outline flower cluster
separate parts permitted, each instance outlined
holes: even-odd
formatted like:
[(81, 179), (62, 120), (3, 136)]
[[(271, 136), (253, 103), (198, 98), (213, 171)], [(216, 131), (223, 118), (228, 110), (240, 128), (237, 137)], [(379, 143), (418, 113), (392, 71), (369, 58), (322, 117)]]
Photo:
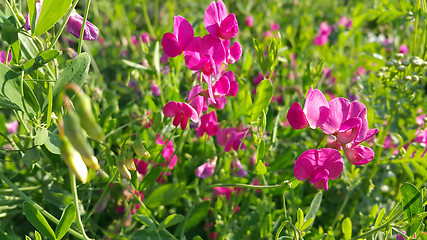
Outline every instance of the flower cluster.
[(305, 152), (297, 159), (294, 169), (295, 177), (299, 180), (303, 180), (310, 178), (309, 182), (319, 189), (325, 188), (327, 191), (327, 179), (337, 179), (342, 171), (342, 160), (341, 155), (338, 150), (343, 150), (346, 157), (353, 165), (362, 165), (366, 164), (372, 160), (374, 156), (374, 151), (370, 148), (359, 144), (369, 139), (377, 133), (378, 129), (368, 130), (367, 112), (366, 106), (362, 103), (356, 101), (351, 103), (348, 99), (338, 97), (328, 101), (320, 90), (311, 88), (307, 94), (305, 103), (303, 109), (297, 102), (293, 103), (287, 114), (287, 119), (291, 127), (295, 129), (302, 129), (308, 127), (315, 129), (319, 127), (326, 134), (330, 136), (333, 140), (327, 143), (328, 148), (320, 149), (312, 149)]
[[(187, 103), (170, 102), (165, 105), (163, 111), (166, 117), (174, 117), (173, 126), (181, 125), (181, 129), (186, 129), (189, 117), (193, 123), (198, 123), (201, 121), (212, 121), (211, 117), (206, 117), (201, 120), (201, 112), (207, 110), (206, 102), (205, 98), (209, 98), (208, 103), (219, 109), (223, 108), (226, 101), (225, 96), (235, 96), (239, 87), (235, 80), (234, 73), (230, 71), (225, 71), (228, 65), (233, 63), (240, 59), (242, 52), (241, 45), (237, 42), (231, 44), (230, 40), (237, 35), (238, 29), (238, 25), (237, 20), (234, 14), (228, 14), (226, 7), (223, 2), (220, 0), (211, 3), (205, 11), (204, 20), (204, 25), (209, 34), (202, 37), (195, 37), (192, 25), (183, 16), (175, 16), (174, 21), (174, 29), (173, 33), (165, 33), (162, 38), (161, 44), (166, 55), (172, 58), (180, 55), (184, 53), (184, 57), (186, 65), (190, 70), (197, 72), (202, 75), (201, 78), (207, 85), (207, 89), (203, 91), (202, 86), (198, 85), (194, 86), (189, 95)], [(199, 135), (206, 131), (209, 135), (213, 136), (213, 131), (209, 126), (215, 127), (214, 124), (207, 125), (203, 123), (202, 130), (197, 131)]]

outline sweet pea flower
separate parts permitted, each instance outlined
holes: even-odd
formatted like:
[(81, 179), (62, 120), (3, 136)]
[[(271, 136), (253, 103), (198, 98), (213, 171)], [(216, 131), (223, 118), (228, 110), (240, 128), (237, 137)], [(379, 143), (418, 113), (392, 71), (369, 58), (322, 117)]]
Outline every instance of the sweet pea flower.
[(235, 41), (231, 47), (229, 47), (230, 43), (230, 40), (225, 39), (227, 40), (222, 40), (222, 43), (226, 52), (226, 57), (225, 57), (227, 64), (232, 64), (239, 60), (241, 58), (242, 54), (242, 47), (240, 43)]
[(161, 44), (166, 55), (172, 58), (182, 54), (184, 50), (185, 51), (192, 41), (194, 37), (194, 31), (192, 26), (184, 17), (180, 16), (174, 16), (174, 33), (165, 33), (162, 38)]
[(245, 22), (246, 26), (251, 27), (253, 27), (254, 23), (254, 19), (252, 15), (248, 15), (245, 19)]
[(309, 183), (313, 184), (317, 189), (323, 189), (328, 190), (328, 179), (336, 180), (341, 174), (343, 169), (343, 160), (341, 155), (338, 150), (333, 149), (329, 148), (324, 148), (322, 149), (311, 149), (306, 151), (299, 156), (295, 163), (294, 170), (294, 174), (297, 179), (301, 181), (309, 179)]
[[(0, 51), (0, 62), (4, 64), (6, 64), (6, 58), (7, 52), (5, 51)], [(7, 62), (9, 63), (10, 62), (12, 58), (12, 54), (10, 53), (8, 56)]]
[[(35, 4), (36, 6), (36, 16), (35, 27), (37, 24), (38, 20), (42, 6), (43, 0), (38, 0), (38, 2), (37, 0)], [(31, 20), (29, 19), (30, 17), (28, 12), (26, 19), (26, 21), (24, 27), (27, 31), (31, 30)]]
[(204, 25), (207, 31), (213, 36), (217, 38), (228, 39), (234, 38), (236, 36), (239, 29), (237, 20), (234, 14), (229, 14), (228, 16), (226, 5), (220, 0), (216, 2), (214, 0), (207, 8), (205, 12), (204, 19)]
[(188, 104), (184, 102), (178, 102), (172, 101), (168, 103), (163, 107), (163, 113), (166, 117), (170, 117), (170, 118), (174, 117), (173, 124), (176, 128), (180, 124), (183, 131), (187, 126), (189, 117), (193, 122), (198, 122), (199, 120), (199, 116), (195, 109), (191, 106)]
[(232, 149), (234, 149), (236, 152), (239, 148), (242, 149), (247, 149), (242, 139), (248, 135), (248, 132), (246, 131), (231, 131), (230, 135), (224, 147), (224, 151), (227, 152), (228, 152)]
[(208, 99), (208, 103), (210, 107), (211, 106), (217, 109), (217, 110), (221, 110), (224, 109), (225, 105), (227, 102), (227, 100), (225, 96), (223, 96), (215, 99), (215, 103), (210, 99)]
[(339, 25), (345, 27), (343, 28), (348, 29), (352, 27), (352, 20), (347, 18), (348, 17), (342, 17), (339, 22)]
[[(198, 115), (198, 119), (200, 119), (202, 111), (203, 111), (206, 104), (206, 102), (202, 96), (200, 94), (202, 91), (202, 87), (199, 85), (195, 85), (190, 92), (188, 98), (187, 97), (187, 102), (189, 102), (190, 106), (192, 106), (196, 111)], [(196, 121), (199, 122), (201, 121)]]
[(205, 132), (208, 136), (215, 136), (219, 128), (218, 123), (217, 117), (215, 111), (211, 111), (210, 113), (206, 114), (204, 114), (201, 118), (201, 124), (199, 128), (197, 128), (197, 134), (200, 138), (201, 137), (204, 135)]
[(201, 70), (205, 75), (209, 76), (212, 74), (216, 75), (216, 70), (215, 65), (220, 65), (225, 61), (226, 57), (226, 51), (220, 39), (216, 38), (209, 34), (204, 36), (202, 37), (204, 38), (198, 37), (193, 38), (190, 45), (186, 49), (184, 53), (185, 62), (187, 66), (190, 70), (197, 71)]
[(7, 132), (12, 133), (16, 133), (18, 128), (19, 123), (16, 119), (15, 121), (8, 123), (6, 123), (6, 128)]
[[(74, 37), (79, 38), (80, 36), (81, 30), (83, 23), (83, 17), (74, 10), (73, 10), (67, 23), (67, 32), (71, 33)], [(93, 41), (94, 40), (98, 39), (99, 34), (99, 30), (95, 25), (88, 21), (86, 21), (83, 34), (83, 40)]]
[(273, 21), (270, 22), (270, 27), (271, 31), (275, 31), (279, 30), (279, 24), (278, 24)]
[(302, 129), (308, 127), (315, 129), (323, 124), (328, 119), (329, 113), (329, 106), (327, 101), (325, 97), (321, 91), (317, 89), (313, 89), (312, 86), (307, 93), (306, 100), (304, 105), (304, 109), (296, 102), (292, 104), (288, 112), (286, 117), (289, 123), (293, 129)]
[(153, 81), (150, 86), (150, 90), (151, 90), (153, 96), (160, 96), (161, 92), (159, 86)]
[(209, 161), (203, 164), (196, 169), (196, 176), (200, 178), (205, 179), (213, 175), (216, 165), (216, 161), (214, 160), (210, 161)]
[(248, 173), (247, 172), (242, 166), (240, 161), (239, 159), (236, 159), (232, 160), (230, 167), (231, 170), (236, 176), (241, 177), (246, 177)]
[(328, 38), (332, 30), (332, 27), (328, 26), (329, 25), (325, 22), (322, 22), (319, 29), (319, 32), (315, 38), (314, 37), (313, 44), (321, 46), (327, 43), (328, 42)]
[(399, 52), (405, 55), (408, 53), (408, 47), (404, 44), (402, 44), (399, 49)]

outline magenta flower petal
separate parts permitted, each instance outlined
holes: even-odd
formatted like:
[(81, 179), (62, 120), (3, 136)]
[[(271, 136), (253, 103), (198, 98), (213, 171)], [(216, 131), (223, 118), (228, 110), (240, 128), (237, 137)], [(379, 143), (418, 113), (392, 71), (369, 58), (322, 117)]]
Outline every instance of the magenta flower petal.
[(239, 29), (237, 20), (234, 14), (229, 14), (220, 24), (219, 33), (219, 37), (223, 38), (224, 39), (230, 39), (236, 37)]
[(215, 95), (225, 95), (229, 92), (230, 88), (230, 83), (229, 79), (225, 76), (221, 76), (214, 85), (213, 88), (213, 92), (214, 90)]
[(207, 178), (213, 175), (216, 166), (216, 162), (214, 161), (208, 161), (208, 162), (203, 164), (196, 169), (196, 176), (203, 179)]
[(184, 51), (187, 47), (192, 41), (194, 37), (194, 31), (192, 26), (184, 17), (180, 16), (175, 16), (174, 19), (174, 35), (177, 36), (178, 44)]
[(220, 29), (220, 25), (221, 21), (227, 17), (227, 9), (223, 2), (220, 0), (217, 2), (212, 2), (207, 8), (205, 12), (204, 19), (204, 25), (207, 31), (211, 34), (215, 36), (219, 36)]
[(242, 47), (240, 43), (238, 42), (234, 42), (232, 46), (229, 49), (229, 55), (227, 61), (228, 64), (232, 64), (239, 60), (241, 58), (242, 54)]
[(19, 123), (16, 119), (15, 121), (8, 123), (6, 123), (6, 129), (8, 133), (16, 133), (18, 129)]
[(328, 119), (326, 121), (321, 127), (322, 131), (327, 134), (331, 134), (331, 135), (335, 133), (339, 130), (340, 126), (347, 118), (349, 110), (350, 103), (347, 99), (338, 97), (333, 99), (329, 102), (329, 106), (330, 110)]
[(374, 158), (375, 154), (373, 150), (371, 148), (359, 145), (356, 146), (351, 148), (344, 148), (344, 153), (347, 158), (352, 164), (357, 165), (363, 165), (368, 163)]
[(305, 128), (309, 126), (309, 124), (306, 118), (306, 116), (301, 107), (297, 102), (294, 102), (291, 106), (291, 107), (288, 111), (286, 118), (293, 129), (301, 129)]
[[(7, 52), (5, 51), (0, 51), (0, 62), (4, 64), (6, 64), (6, 58)], [(7, 62), (10, 62), (12, 58), (12, 56), (11, 51), (8, 56)]]
[(215, 62), (216, 65), (220, 64), (225, 61), (226, 53), (223, 45), (219, 39), (212, 36), (213, 35), (208, 34), (203, 37), (202, 40), (203, 45), (204, 49), (204, 54), (209, 54)]
[(304, 111), (307, 120), (311, 128), (315, 129), (323, 124), (327, 119), (329, 115), (329, 106), (328, 102), (323, 94), (320, 90), (311, 88), (310, 89), (307, 94), (306, 100), (303, 111)]
[(217, 117), (215, 111), (211, 111), (210, 113), (206, 114), (204, 114), (201, 118), (201, 123), (199, 127), (196, 131), (198, 136), (201, 137), (202, 137), (205, 132), (210, 136), (214, 136), (218, 131), (219, 129)]
[(182, 54), (183, 50), (180, 46), (176, 37), (176, 36), (171, 33), (165, 33), (162, 38), (161, 44), (165, 53), (167, 56), (172, 58)]
[(328, 179), (337, 179), (341, 175), (343, 168), (343, 162), (341, 154), (337, 150), (328, 148), (324, 148), (322, 149), (311, 149), (306, 151), (300, 155), (296, 161), (294, 168), (294, 174), (297, 179), (301, 181), (305, 180), (310, 178), (309, 182), (314, 184), (315, 187), (319, 189), (325, 188), (327, 190)]
[(362, 122), (361, 118), (354, 117), (347, 120), (341, 124), (337, 137), (338, 141), (342, 144), (346, 144), (354, 141), (357, 136), (358, 136)]
[(194, 108), (189, 105), (190, 104), (184, 103), (183, 102), (179, 104), (181, 104), (181, 108), (184, 113), (184, 115), (192, 120), (192, 121), (197, 122), (199, 121), (199, 116)]
[[(71, 33), (74, 37), (79, 38), (80, 36), (81, 28), (83, 24), (83, 18), (81, 15), (74, 11), (70, 16), (70, 17), (67, 23), (67, 32)], [(99, 30), (95, 25), (88, 21), (86, 21), (83, 34), (83, 40), (87, 40), (90, 41), (95, 40), (98, 38), (99, 34)]]
[(180, 108), (178, 102), (172, 101), (168, 103), (163, 107), (163, 114), (167, 117), (173, 117), (177, 115), (180, 111)]
[(230, 133), (231, 129), (229, 128), (225, 128), (223, 129), (219, 129), (217, 132), (217, 136), (216, 138), (218, 145), (223, 146), (225, 146), (226, 143), (228, 138), (228, 134)]
[(365, 139), (367, 131), (368, 131), (367, 112), (366, 107), (363, 103), (359, 102), (352, 102), (350, 105), (349, 109), (348, 118), (355, 117), (357, 117), (361, 119), (362, 120), (362, 124), (360, 126), (360, 131), (356, 139), (356, 141), (363, 141), (363, 139)]
[(210, 98), (209, 100), (208, 98), (208, 101), (209, 105), (219, 110), (223, 109), (224, 108), (226, 103), (227, 103), (227, 100), (225, 96), (223, 96), (215, 99), (216, 103), (213, 103)]

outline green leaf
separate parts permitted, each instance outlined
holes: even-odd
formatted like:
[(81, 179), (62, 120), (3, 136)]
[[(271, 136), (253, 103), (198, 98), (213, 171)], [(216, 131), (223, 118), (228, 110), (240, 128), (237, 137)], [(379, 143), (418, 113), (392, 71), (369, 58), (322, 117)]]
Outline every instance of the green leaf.
[(160, 60), (159, 45), (159, 41), (156, 41), (155, 46), (153, 60), (154, 67), (158, 75), (160, 76)]
[(0, 108), (13, 109), (13, 110), (22, 111), (22, 109), (16, 104), (8, 100), (6, 97), (0, 96)]
[(55, 233), (57, 237), (58, 240), (62, 238), (67, 232), (68, 230), (71, 226), (73, 222), (75, 216), (76, 210), (75, 206), (73, 202), (71, 202), (64, 210), (61, 217), (59, 222), (57, 226), (56, 225)]
[(351, 219), (348, 217), (344, 219), (342, 223), (342, 231), (344, 235), (344, 238), (347, 239), (351, 239), (352, 233), (352, 226)]
[(208, 201), (204, 201), (202, 202), (197, 204), (192, 210), (189, 217), (188, 218), (187, 222), (181, 222), (181, 223), (177, 228), (175, 232), (175, 236), (179, 236), (179, 235), (182, 231), (186, 232), (197, 225), (204, 219), (205, 219), (209, 211), (210, 202)]
[(301, 230), (303, 225), (304, 219), (304, 215), (303, 211), (299, 208), (298, 207), (297, 216), (297, 223), (296, 221), (295, 226), (296, 228)]
[(42, 128), (38, 130), (34, 140), (34, 144), (38, 146), (41, 145), (45, 144), (48, 140), (48, 137), (49, 133), (47, 129), (46, 128)]
[(261, 81), (257, 88), (256, 96), (255, 101), (253, 105), (252, 115), (251, 116), (251, 120), (252, 122), (262, 115), (263, 110), (270, 104), (273, 93), (273, 88), (271, 83), (270, 80), (264, 79), (266, 80)]
[[(403, 202), (406, 209), (404, 213), (405, 217), (410, 219), (410, 221), (413, 217), (413, 216), (419, 213), (423, 212), (422, 202), (421, 195), (420, 191), (412, 184), (410, 183), (404, 183), (401, 188), (401, 193)], [(420, 225), (421, 224), (421, 220), (419, 220), (408, 226), (407, 233), (409, 236), (414, 234)]]
[(24, 201), (23, 206), (24, 213), (29, 222), (39, 231), (46, 237), (50, 239), (56, 239), (55, 234), (50, 226), (44, 217), (33, 205), (28, 202)]
[(156, 208), (162, 205), (167, 205), (173, 203), (178, 200), (185, 191), (185, 186), (181, 184), (173, 183), (169, 184), (166, 184), (159, 187), (154, 190), (148, 197), (145, 201), (145, 203), (148, 207), (152, 208)]
[(37, 148), (33, 148), (28, 150), (27, 150), (25, 154), (22, 159), (22, 162), (29, 168), (31, 168), (32, 164), (39, 161), (40, 159), (40, 153), (38, 149)]
[(152, 168), (150, 172), (145, 176), (139, 185), (139, 190), (143, 190), (148, 186), (150, 186), (157, 180), (161, 173), (161, 168)]
[(157, 226), (156, 225), (151, 219), (144, 215), (138, 214), (133, 216), (134, 218), (135, 219), (145, 225), (149, 228), (156, 230), (157, 230)]
[(48, 139), (45, 143), (46, 148), (52, 153), (55, 154), (61, 154), (60, 149), (61, 139), (60, 141), (59, 135), (55, 134), (48, 133)]
[(21, 94), (21, 84), (20, 77), (14, 72), (5, 65), (0, 63), (0, 95), (4, 96), (11, 102), (18, 106), (20, 109), (24, 109), (24, 105), (28, 112), (32, 114), (36, 114), (39, 110), (39, 104), (32, 90), (24, 80), (23, 84), (24, 102), (22, 101)]
[(384, 217), (385, 213), (385, 209), (383, 207), (378, 214), (376, 219), (375, 222), (374, 227), (377, 228), (381, 223)]
[(203, 238), (202, 238), (198, 235), (192, 238), (194, 239), (191, 240), (203, 240)]
[(162, 239), (160, 235), (157, 231), (150, 228), (145, 228), (147, 229), (141, 229), (136, 231), (133, 235), (131, 239), (134, 240), (160, 240)]
[(265, 174), (267, 171), (267, 169), (263, 161), (265, 154), (265, 143), (264, 139), (261, 139), (259, 144), (258, 144), (256, 160), (256, 165), (254, 173), (259, 174)]
[(163, 229), (177, 224), (183, 221), (186, 218), (183, 215), (179, 214), (173, 214), (171, 215), (170, 215), (160, 223), (159, 228), (159, 229)]
[[(68, 64), (65, 68), (60, 74), (56, 83), (53, 88), (52, 93), (54, 100), (53, 102), (56, 102), (55, 99), (59, 93), (63, 90), (66, 84), (71, 82), (76, 84), (80, 87), (82, 86), (87, 76), (91, 60), (89, 55), (86, 53), (81, 53), (75, 58), (70, 62)], [(49, 101), (47, 97), (43, 105), (44, 110), (47, 105)]]
[(39, 232), (37, 231), (35, 231), (35, 239), (38, 240), (42, 240), (42, 238)]
[[(321, 203), (322, 197), (322, 192), (317, 192), (319, 193), (315, 196), (310, 205), (310, 208), (307, 214), (304, 218), (304, 220), (305, 222), (311, 219), (315, 220), (317, 212), (318, 212)], [(305, 230), (309, 230), (312, 226), (312, 222), (307, 229)]]
[(33, 29), (35, 28), (35, 24), (36, 16), (37, 15), (35, 6), (36, 0), (27, 0), (27, 5), (29, 12), (29, 17), (31, 24), (30, 23), (31, 29)]
[(47, 31), (57, 23), (65, 14), (70, 7), (72, 0), (60, 0), (62, 1), (54, 0), (44, 0), (42, 6), (37, 24), (36, 23), (34, 34), (38, 36), (46, 32)]

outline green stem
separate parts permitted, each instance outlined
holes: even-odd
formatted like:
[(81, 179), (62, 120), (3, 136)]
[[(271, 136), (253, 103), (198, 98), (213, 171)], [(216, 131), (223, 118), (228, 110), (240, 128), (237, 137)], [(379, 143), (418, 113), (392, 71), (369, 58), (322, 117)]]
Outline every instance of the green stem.
[[(4, 181), (11, 189), (12, 187), (13, 192), (19, 196), (23, 199), (31, 204), (46, 217), (50, 220), (56, 224), (58, 224), (59, 220), (57, 219), (52, 215), (36, 203), (24, 193), (6, 177), (0, 169), (0, 179)], [(74, 236), (79, 239), (86, 239), (81, 234), (70, 228), (69, 227), (68, 232)]]
[(83, 37), (86, 23), (87, 19), (87, 18), (89, 11), (91, 0), (87, 0), (87, 3), (84, 16), (82, 25), (80, 33), (78, 48), (77, 54), (80, 54), (82, 49)]
[(118, 176), (118, 170), (119, 169), (115, 168), (115, 171), (113, 175), (109, 180), (108, 182), (104, 187), (102, 191), (101, 195), (96, 203), (89, 213), (87, 215), (84, 220), (85, 224), (86, 223), (94, 212), (94, 211), (96, 208), (100, 203), (107, 192), (107, 190), (110, 186), (111, 182)]
[(75, 0), (73, 4), (68, 11), (64, 21), (63, 21), (59, 30), (56, 34), (55, 37), (47, 49), (48, 50), (52, 49), (53, 47), (56, 43), (64, 30), (70, 16), (72, 12), (76, 6), (79, 1), (80, 0)]
[(420, 5), (421, 1), (419, 0), (418, 0), (416, 5), (415, 16), (414, 33), (413, 46), (411, 50), (412, 54), (412, 56), (414, 56), (416, 52), (416, 46), (418, 31), (418, 27), (419, 13)]
[(146, 0), (142, 0), (142, 7), (145, 23), (146, 21), (147, 28), (152, 38), (156, 38), (155, 32), (153, 30), (150, 19), (149, 18), (146, 4)]
[(324, 139), (326, 135), (327, 134), (323, 134), (321, 138), (316, 146), (316, 150), (318, 148)]
[(80, 208), (79, 207), (78, 203), (79, 203), (78, 199), (76, 183), (76, 178), (74, 174), (71, 170), (69, 170), (70, 178), (70, 183), (73, 196), (73, 201), (76, 207), (76, 212), (78, 224), (82, 233), (83, 237), (83, 239), (88, 240), (90, 240), (90, 238), (86, 235), (83, 224), (81, 220)]
[(287, 187), (292, 180), (287, 180), (282, 183), (283, 184), (269, 185), (263, 185), (265, 186), (259, 185), (253, 185), (236, 183), (230, 184), (214, 184), (207, 187), (207, 188), (220, 187), (235, 187), (253, 189), (271, 189)]

